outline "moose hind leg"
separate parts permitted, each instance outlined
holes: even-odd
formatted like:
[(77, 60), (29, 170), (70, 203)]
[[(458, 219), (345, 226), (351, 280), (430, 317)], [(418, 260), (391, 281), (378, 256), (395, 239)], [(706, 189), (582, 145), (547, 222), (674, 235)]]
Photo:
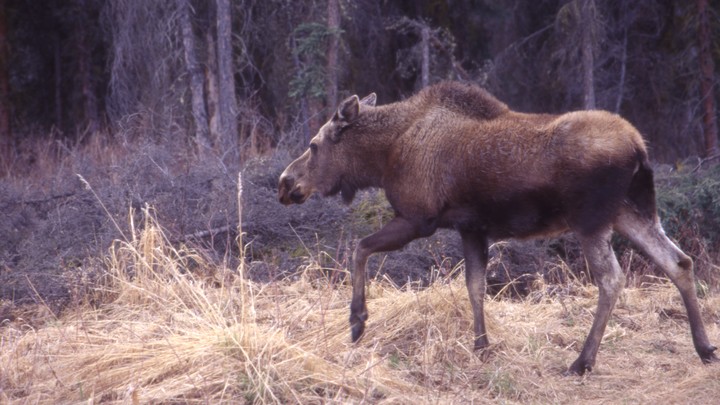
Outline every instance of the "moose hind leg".
[(486, 348), (489, 344), (484, 321), (484, 298), (486, 291), (486, 278), (485, 274), (488, 258), (488, 247), (487, 238), (481, 235), (461, 232), (465, 262), (465, 266), (466, 284), (473, 312), (474, 324), (474, 349), (478, 350)]
[(587, 371), (591, 371), (594, 365), (599, 346), (613, 308), (625, 284), (625, 277), (616, 258), (610, 243), (611, 230), (607, 229), (598, 232), (590, 236), (578, 235), (590, 270), (599, 289), (598, 303), (592, 326), (584, 344), (580, 355), (570, 367), (568, 372), (573, 374), (582, 375)]
[(720, 361), (714, 353), (716, 347), (711, 345), (707, 336), (702, 318), (696, 291), (692, 259), (679, 249), (665, 234), (657, 217), (651, 219), (641, 217), (629, 208), (623, 209), (614, 226), (617, 231), (631, 241), (647, 255), (671, 280), (679, 290), (687, 312), (694, 346), (703, 363), (708, 363)]

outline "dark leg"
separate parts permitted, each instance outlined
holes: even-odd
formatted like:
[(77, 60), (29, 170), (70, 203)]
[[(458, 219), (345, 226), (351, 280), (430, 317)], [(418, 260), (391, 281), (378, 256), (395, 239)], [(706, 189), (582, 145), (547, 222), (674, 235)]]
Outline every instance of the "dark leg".
[(473, 311), (474, 325), (474, 349), (478, 350), (486, 348), (489, 344), (484, 321), (484, 298), (486, 290), (486, 269), (488, 258), (488, 245), (487, 238), (481, 235), (463, 232), (461, 233), (465, 259), (465, 268), (466, 284)]
[(610, 245), (611, 229), (598, 231), (593, 235), (578, 235), (590, 270), (599, 288), (599, 295), (598, 304), (591, 329), (578, 358), (569, 368), (568, 373), (580, 375), (592, 370), (600, 343), (613, 308), (625, 283), (625, 277)]
[(694, 346), (703, 363), (708, 363), (720, 361), (713, 352), (717, 349), (709, 342), (702, 319), (696, 292), (692, 259), (686, 255), (671, 241), (666, 236), (657, 218), (651, 219), (641, 218), (628, 208), (622, 211), (615, 224), (616, 230), (633, 242), (660, 267), (676, 286), (679, 290), (687, 312)]
[(368, 257), (375, 252), (398, 250), (417, 237), (418, 233), (412, 223), (400, 217), (396, 217), (388, 223), (379, 231), (361, 240), (355, 250), (353, 260), (354, 264), (353, 275), (353, 290), (351, 306), (350, 322), (353, 342), (357, 341), (364, 332), (365, 322), (368, 317), (365, 300), (365, 270)]

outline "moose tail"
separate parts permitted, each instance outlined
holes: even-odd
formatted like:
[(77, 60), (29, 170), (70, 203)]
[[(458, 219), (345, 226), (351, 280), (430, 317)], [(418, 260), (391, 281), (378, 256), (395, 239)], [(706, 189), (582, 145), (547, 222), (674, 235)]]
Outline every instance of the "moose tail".
[(655, 191), (653, 170), (649, 163), (646, 151), (642, 150), (637, 150), (637, 158), (638, 166), (632, 178), (628, 192), (627, 197), (632, 206), (641, 216), (653, 220), (656, 215), (656, 196)]

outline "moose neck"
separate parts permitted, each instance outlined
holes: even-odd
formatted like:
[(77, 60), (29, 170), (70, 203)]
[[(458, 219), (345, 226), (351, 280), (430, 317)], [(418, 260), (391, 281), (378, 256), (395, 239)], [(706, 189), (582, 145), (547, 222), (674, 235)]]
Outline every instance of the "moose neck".
[(418, 112), (409, 104), (409, 100), (405, 101), (376, 107), (365, 108), (356, 124), (353, 137), (357, 140), (350, 145), (353, 149), (352, 155), (356, 157), (358, 170), (355, 171), (355, 181), (358, 188), (375, 187), (382, 187), (382, 179), (387, 170), (389, 158), (396, 140), (400, 135), (408, 130)]

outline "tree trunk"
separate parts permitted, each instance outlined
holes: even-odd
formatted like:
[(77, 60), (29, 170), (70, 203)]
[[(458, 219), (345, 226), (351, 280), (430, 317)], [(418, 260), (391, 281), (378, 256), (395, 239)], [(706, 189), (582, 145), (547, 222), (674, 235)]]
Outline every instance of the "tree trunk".
[[(305, 96), (304, 95), (299, 98), (300, 106), (300, 119), (302, 131), (302, 139), (308, 144), (311, 138), (310, 125), (310, 116), (308, 104)], [(299, 77), (302, 70), (300, 59), (298, 53), (294, 51), (297, 49), (297, 42), (294, 34), (291, 34), (289, 40), (294, 68), (297, 76)], [(288, 21), (292, 21), (290, 10), (290, 8), (287, 8)], [(330, 108), (337, 108), (337, 103), (336, 105)], [(335, 114), (332, 110), (330, 114)]]
[(582, 47), (581, 51), (582, 55), (583, 85), (583, 99), (584, 109), (591, 110), (596, 108), (594, 85), (594, 53), (595, 31), (595, 0), (583, 0), (580, 12), (581, 17), (580, 20), (582, 24)]
[(95, 133), (98, 129), (99, 123), (97, 98), (94, 90), (92, 74), (91, 68), (92, 64), (92, 53), (88, 41), (86, 25), (89, 18), (87, 11), (88, 7), (86, 0), (77, 0), (77, 5), (79, 17), (76, 20), (76, 42), (78, 71), (83, 99), (84, 114), (84, 118), (87, 128), (90, 133)]
[(421, 81), (422, 88), (428, 87), (430, 83), (429, 75), (430, 65), (430, 53), (429, 49), (430, 35), (430, 29), (425, 23), (421, 23), (420, 32), (421, 30), (421, 50), (422, 54), (421, 69)]
[(340, 26), (340, 19), (339, 0), (328, 0), (328, 4), (327, 8), (328, 14), (328, 28), (330, 32), (330, 40), (327, 55), (327, 71), (328, 81), (326, 89), (327, 101), (327, 105), (330, 110), (329, 114), (334, 113), (333, 109), (337, 107), (338, 103), (338, 91), (337, 87), (338, 75), (338, 54)]
[(718, 133), (716, 112), (714, 91), (715, 77), (715, 70), (711, 47), (712, 41), (710, 31), (708, 0), (697, 0), (698, 10), (699, 22), (698, 31), (699, 55), (700, 73), (700, 86), (703, 109), (703, 124), (705, 152), (705, 156), (713, 156), (718, 153)]
[(12, 136), (10, 124), (10, 104), (9, 65), (9, 47), (7, 35), (8, 31), (6, 15), (6, 0), (0, 0), (0, 161), (10, 152), (12, 141)]
[(217, 57), (215, 35), (213, 27), (209, 27), (206, 34), (207, 59), (206, 64), (205, 74), (207, 97), (207, 110), (209, 118), (209, 127), (211, 144), (220, 145), (220, 137), (219, 110), (218, 106), (219, 102), (219, 96), (217, 70)]
[(622, 49), (622, 54), (620, 64), (620, 75), (619, 79), (618, 90), (614, 112), (619, 115), (624, 93), (624, 88), (626, 75), (627, 55), (627, 44), (628, 36), (627, 29), (624, 30)]
[(229, 166), (235, 166), (239, 164), (238, 136), (236, 115), (237, 109), (233, 71), (232, 44), (231, 9), (229, 0), (216, 0), (217, 42), (219, 102), (220, 132), (221, 138), (220, 145), (225, 153), (224, 159)]
[(190, 12), (191, 6), (189, 0), (178, 0), (178, 7), (180, 14), (180, 23), (184, 49), (184, 56), (190, 84), (192, 113), (196, 129), (195, 140), (200, 156), (203, 156), (211, 147), (209, 136), (210, 131), (208, 123), (208, 119), (205, 102), (203, 83), (203, 73), (197, 59), (195, 48), (195, 40), (190, 17)]
[(63, 129), (63, 116), (62, 93), (62, 57), (62, 50), (61, 41), (59, 37), (59, 33), (55, 32), (53, 36), (53, 52), (54, 60), (53, 58), (54, 67), (53, 71), (54, 77), (54, 106), (55, 122), (54, 124), (56, 129), (62, 131)]

